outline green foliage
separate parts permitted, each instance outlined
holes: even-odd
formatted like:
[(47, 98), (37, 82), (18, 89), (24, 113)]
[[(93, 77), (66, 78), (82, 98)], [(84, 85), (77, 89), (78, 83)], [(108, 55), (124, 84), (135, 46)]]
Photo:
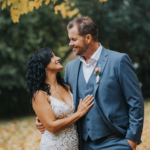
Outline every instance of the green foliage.
[(143, 1), (139, 0), (107, 0), (109, 1), (103, 3), (99, 3), (99, 0), (89, 1), (85, 0), (79, 1), (81, 0), (76, 0), (75, 4), (76, 3), (75, 7), (77, 7), (82, 15), (89, 16), (96, 24), (98, 28), (99, 32), (99, 42), (104, 46), (110, 49), (129, 54), (129, 55), (133, 62), (134, 63), (138, 64), (139, 67), (136, 70), (136, 74), (137, 72), (138, 79), (142, 86), (143, 95), (146, 97), (150, 96), (150, 60), (150, 41), (149, 43), (150, 37), (150, 1), (148, 0)]
[(45, 5), (34, 11), (29, 13), (28, 15), (24, 15), (20, 18), (20, 22), (17, 24), (13, 23), (10, 16), (10, 12), (9, 8), (2, 10), (0, 9), (0, 51), (0, 111), (1, 117), (7, 115), (20, 115), (24, 114), (29, 113), (29, 99), (27, 98), (26, 85), (25, 83), (26, 67), (28, 59), (32, 53), (44, 47), (49, 47), (53, 49), (54, 53), (62, 58), (65, 57), (66, 51), (70, 50), (69, 49), (68, 42), (67, 31), (66, 27), (69, 20), (67, 19), (64, 20), (61, 15), (54, 15), (54, 6), (53, 4), (46, 6)]
[[(0, 8), (0, 12), (0, 75), (0, 117), (15, 115), (20, 115), (30, 113), (29, 108), (30, 105), (25, 88), (25, 79), (27, 60), (32, 53), (44, 47), (51, 47), (56, 55), (61, 57), (63, 62), (65, 59), (71, 50), (68, 45), (69, 41), (66, 27), (70, 19), (63, 19), (60, 14), (56, 15), (54, 13), (54, 6), (52, 3), (47, 6), (44, 5), (37, 10), (21, 16), (19, 23), (15, 24), (12, 21), (10, 15), (10, 8), (8, 7), (2, 11)], [(150, 52), (150, 1), (148, 0), (143, 1), (139, 0), (108, 0), (107, 2), (101, 3), (97, 0), (92, 1), (82, 0), (76, 0), (74, 8), (78, 8), (80, 14), (90, 17), (97, 25), (99, 32), (99, 42), (107, 48), (129, 54), (133, 62), (137, 64), (138, 68), (136, 70), (139, 82), (142, 83), (142, 89), (144, 97), (150, 96)], [(60, 0), (54, 5), (60, 4), (64, 0)]]

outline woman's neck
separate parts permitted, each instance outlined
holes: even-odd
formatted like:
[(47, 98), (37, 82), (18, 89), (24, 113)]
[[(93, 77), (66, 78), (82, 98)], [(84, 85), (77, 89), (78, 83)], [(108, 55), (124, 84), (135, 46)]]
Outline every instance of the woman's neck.
[(57, 74), (54, 73), (48, 74), (48, 72), (45, 80), (45, 83), (49, 84), (53, 87), (56, 87), (58, 84), (56, 76)]

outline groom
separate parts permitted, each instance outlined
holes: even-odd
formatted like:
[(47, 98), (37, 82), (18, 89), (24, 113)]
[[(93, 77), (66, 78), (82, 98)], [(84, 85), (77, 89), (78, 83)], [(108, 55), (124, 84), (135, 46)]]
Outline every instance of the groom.
[[(143, 125), (144, 109), (142, 93), (130, 59), (128, 55), (123, 53), (120, 53), (106, 49), (98, 42), (98, 31), (96, 26), (90, 18), (86, 17), (78, 17), (70, 21), (67, 27), (68, 31), (68, 35), (70, 40), (69, 46), (73, 47), (73, 53), (79, 56), (78, 58), (68, 63), (66, 67), (65, 80), (71, 87), (76, 108), (76, 110), (80, 100), (89, 94), (93, 95), (95, 103), (84, 117), (77, 121), (77, 125), (79, 134), (80, 146), (80, 150), (132, 150), (130, 149), (136, 150), (137, 143), (139, 144), (140, 142)], [(37, 128), (39, 123), (36, 123)]]

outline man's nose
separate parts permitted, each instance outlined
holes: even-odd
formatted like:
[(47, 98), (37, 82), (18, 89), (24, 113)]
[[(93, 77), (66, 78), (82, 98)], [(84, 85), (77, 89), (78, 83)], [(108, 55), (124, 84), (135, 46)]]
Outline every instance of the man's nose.
[(71, 41), (70, 40), (69, 46), (73, 46), (73, 42)]

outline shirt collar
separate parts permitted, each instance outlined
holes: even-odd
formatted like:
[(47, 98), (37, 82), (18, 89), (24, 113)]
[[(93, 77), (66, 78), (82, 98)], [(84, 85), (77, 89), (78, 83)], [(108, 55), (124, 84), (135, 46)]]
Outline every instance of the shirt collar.
[[(99, 43), (100, 46), (98, 48), (95, 52), (91, 57), (89, 61), (89, 63), (92, 62), (94, 61), (92, 60), (97, 61), (98, 61), (99, 58), (102, 50), (102, 45)], [(79, 56), (80, 62), (81, 60), (84, 64), (85, 63), (85, 59), (81, 56)]]

